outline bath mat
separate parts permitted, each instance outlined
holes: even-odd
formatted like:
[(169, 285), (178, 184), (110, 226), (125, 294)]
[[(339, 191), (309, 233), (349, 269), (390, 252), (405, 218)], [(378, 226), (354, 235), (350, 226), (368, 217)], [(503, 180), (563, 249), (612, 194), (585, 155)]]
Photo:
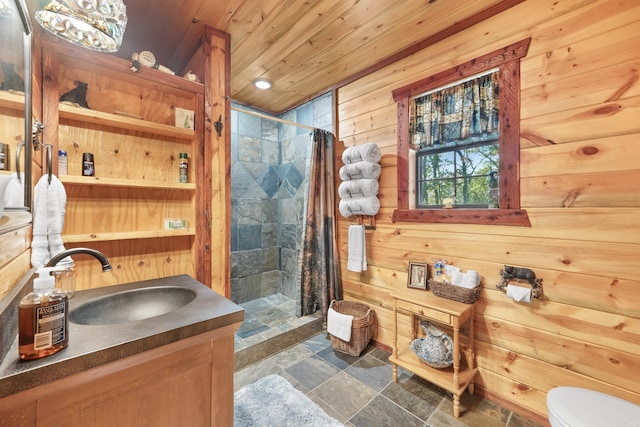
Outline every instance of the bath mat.
[(329, 416), (315, 403), (279, 375), (269, 375), (238, 390), (234, 395), (234, 427), (254, 427), (317, 426), (344, 426), (340, 422)]

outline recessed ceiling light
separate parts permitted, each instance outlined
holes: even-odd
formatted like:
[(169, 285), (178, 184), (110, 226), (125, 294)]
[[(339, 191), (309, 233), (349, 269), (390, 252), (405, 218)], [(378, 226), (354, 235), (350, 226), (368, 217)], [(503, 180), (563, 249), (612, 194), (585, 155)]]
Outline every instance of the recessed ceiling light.
[(259, 89), (265, 90), (271, 88), (273, 84), (270, 80), (262, 78), (261, 78), (254, 80), (253, 85)]

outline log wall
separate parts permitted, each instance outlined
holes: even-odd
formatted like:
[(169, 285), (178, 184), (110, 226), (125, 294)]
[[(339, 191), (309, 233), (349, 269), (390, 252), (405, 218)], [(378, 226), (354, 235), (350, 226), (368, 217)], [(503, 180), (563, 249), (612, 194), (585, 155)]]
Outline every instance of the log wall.
[[(478, 270), (483, 278), (483, 292), (476, 306), (477, 391), (539, 421), (546, 420), (546, 393), (554, 386), (569, 385), (599, 390), (640, 404), (640, 275), (637, 264), (640, 253), (640, 198), (639, 183), (640, 89), (640, 5), (637, 1), (587, 0), (562, 1), (538, 0), (524, 3), (352, 83), (338, 90), (338, 137), (346, 147), (376, 141), (383, 153), (379, 195), (381, 203), (375, 230), (366, 232), (368, 271), (358, 274), (347, 271), (347, 230), (351, 220), (340, 218), (338, 235), (345, 299), (362, 301), (374, 307), (377, 317), (376, 341), (387, 346), (392, 346), (392, 319), (390, 291), (406, 288), (408, 261), (430, 262), (432, 258), (443, 258), (460, 268)], [(396, 108), (391, 91), (527, 37), (532, 38), (528, 54), (521, 62), (521, 126), (520, 149), (521, 207), (527, 211), (532, 227), (403, 223), (390, 220), (397, 203), (396, 152)], [(543, 281), (544, 298), (525, 305), (510, 300), (495, 287), (504, 264), (530, 267)]]

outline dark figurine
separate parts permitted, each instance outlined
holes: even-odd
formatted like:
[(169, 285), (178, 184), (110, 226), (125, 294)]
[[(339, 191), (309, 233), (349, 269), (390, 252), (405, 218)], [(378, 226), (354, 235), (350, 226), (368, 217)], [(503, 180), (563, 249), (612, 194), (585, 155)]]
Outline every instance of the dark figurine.
[(531, 269), (506, 265), (505, 266), (504, 270), (500, 270), (501, 279), (497, 285), (496, 284), (497, 289), (504, 291), (507, 285), (511, 281), (515, 281), (528, 283), (532, 289), (532, 297), (539, 298), (542, 292), (542, 279), (536, 279), (535, 274)]
[(90, 108), (86, 100), (86, 96), (88, 84), (80, 81), (75, 81), (76, 87), (68, 92), (62, 95), (59, 101), (65, 101), (77, 104), (82, 107), (90, 109)]

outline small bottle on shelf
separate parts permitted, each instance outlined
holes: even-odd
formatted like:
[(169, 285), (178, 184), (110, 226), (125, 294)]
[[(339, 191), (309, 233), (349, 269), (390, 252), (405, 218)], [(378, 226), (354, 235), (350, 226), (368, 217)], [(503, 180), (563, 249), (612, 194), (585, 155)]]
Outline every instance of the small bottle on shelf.
[(64, 150), (59, 150), (58, 153), (58, 175), (67, 175), (68, 173), (68, 159), (67, 152)]
[(187, 153), (179, 153), (179, 182), (182, 183), (187, 183), (188, 181), (188, 157)]
[(94, 157), (92, 153), (83, 153), (83, 164), (82, 175), (85, 176), (94, 176), (95, 174), (94, 161)]

